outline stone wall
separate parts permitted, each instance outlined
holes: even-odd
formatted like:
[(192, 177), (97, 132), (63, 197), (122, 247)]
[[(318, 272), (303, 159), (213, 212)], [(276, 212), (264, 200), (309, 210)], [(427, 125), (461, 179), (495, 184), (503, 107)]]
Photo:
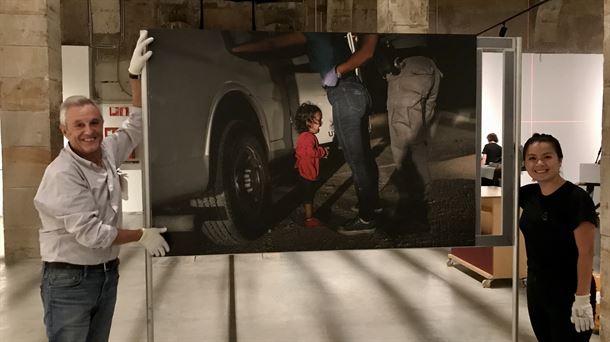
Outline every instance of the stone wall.
[[(523, 45), (523, 52), (558, 53), (601, 53), (603, 25), (602, 20), (602, 0), (552, 0), (507, 22), (507, 36), (522, 37)], [(539, 1), (527, 0), (429, 0), (430, 33), (443, 33), (476, 34), (526, 9)], [(489, 36), (498, 36), (499, 26), (482, 35)]]
[(429, 29), (429, 0), (406, 0), (402, 1), (386, 0), (377, 0), (377, 22), (378, 32), (407, 33), (428, 33)]
[(610, 340), (610, 234), (610, 126), (610, 0), (604, 0), (603, 16), (604, 28), (603, 48), (604, 60), (603, 105), (602, 128), (602, 144), (601, 173), (600, 219), (601, 239), (601, 254), (600, 258), (601, 278), (603, 293), (601, 304), (601, 341), (606, 341)]
[(58, 111), (61, 100), (61, 56), (59, 10), (59, 0), (39, 0), (33, 1), (5, 0), (0, 3), (0, 74), (0, 113), (2, 122), (4, 221), (5, 256), (7, 264), (25, 257), (39, 256), (38, 231), (40, 223), (37, 213), (33, 205), (33, 199), (46, 166), (57, 154), (61, 146), (61, 136), (58, 129)]

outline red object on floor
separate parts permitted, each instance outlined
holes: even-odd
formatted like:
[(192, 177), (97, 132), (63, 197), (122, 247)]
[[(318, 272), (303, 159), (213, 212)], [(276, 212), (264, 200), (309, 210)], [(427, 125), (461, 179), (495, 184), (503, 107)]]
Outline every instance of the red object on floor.
[(321, 224), (320, 220), (314, 217), (309, 218), (305, 219), (304, 226), (308, 228), (315, 228), (321, 226)]

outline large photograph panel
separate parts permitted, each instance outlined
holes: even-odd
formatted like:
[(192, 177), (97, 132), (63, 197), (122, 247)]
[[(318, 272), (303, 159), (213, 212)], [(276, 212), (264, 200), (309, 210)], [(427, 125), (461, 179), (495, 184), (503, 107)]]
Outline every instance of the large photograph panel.
[[(153, 226), (166, 226), (172, 255), (188, 255), (288, 251), (454, 246), (474, 245), (475, 239), (476, 40), (474, 36), (450, 35), (237, 32), (192, 30), (151, 30), (153, 58), (148, 62), (146, 91), (148, 111), (149, 187)], [(369, 58), (357, 71), (340, 72), (350, 61)], [(312, 214), (320, 223), (309, 220), (307, 203), (313, 192)], [(310, 149), (315, 142), (313, 132), (320, 146)], [(322, 114), (306, 114), (312, 108)], [(299, 161), (294, 154), (299, 144)]]

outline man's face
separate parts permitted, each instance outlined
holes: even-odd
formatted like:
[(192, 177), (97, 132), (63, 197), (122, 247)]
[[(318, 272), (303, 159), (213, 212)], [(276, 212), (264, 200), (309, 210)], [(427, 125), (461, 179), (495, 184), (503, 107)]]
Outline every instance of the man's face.
[(91, 104), (87, 104), (83, 106), (74, 106), (69, 108), (66, 112), (65, 118), (66, 120), (65, 125), (60, 126), (63, 134), (69, 142), (74, 152), (86, 159), (94, 162), (98, 162), (101, 155), (101, 148), (103, 124), (103, 120), (98, 108)]

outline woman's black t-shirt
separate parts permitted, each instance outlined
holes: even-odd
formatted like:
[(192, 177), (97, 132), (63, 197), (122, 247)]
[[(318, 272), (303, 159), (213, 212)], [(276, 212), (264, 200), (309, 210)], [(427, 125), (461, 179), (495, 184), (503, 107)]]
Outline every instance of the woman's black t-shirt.
[(487, 165), (490, 163), (501, 163), (502, 159), (502, 147), (496, 143), (489, 143), (484, 146), (482, 153), (486, 154), (486, 159), (485, 164)]
[(583, 222), (590, 222), (597, 226), (598, 219), (593, 202), (587, 193), (581, 188), (567, 181), (553, 193), (547, 196), (543, 195), (538, 184), (529, 184), (520, 188), (519, 197), (519, 204), (523, 211), (520, 218), (519, 225), (525, 239), (528, 269), (528, 273), (532, 273), (548, 281), (554, 281), (565, 282), (571, 285), (569, 291), (575, 292), (577, 284), (577, 269), (578, 251), (573, 231)]

